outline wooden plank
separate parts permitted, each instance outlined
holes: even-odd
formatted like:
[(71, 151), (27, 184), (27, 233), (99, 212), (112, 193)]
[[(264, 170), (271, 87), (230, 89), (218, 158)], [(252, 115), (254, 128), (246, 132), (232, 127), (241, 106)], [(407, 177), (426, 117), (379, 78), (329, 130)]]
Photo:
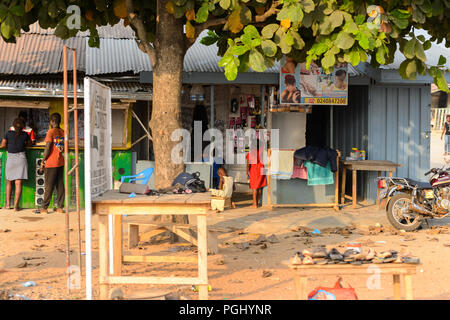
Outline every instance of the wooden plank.
[[(380, 190), (377, 186), (377, 194), (376, 201), (376, 205), (379, 206), (380, 200), (379, 198)], [(380, 177), (381, 177), (381, 171), (378, 171), (377, 176)]]
[(102, 203), (96, 205), (96, 214), (103, 215), (111, 214), (116, 215), (185, 215), (206, 215), (210, 209), (206, 206), (182, 204), (177, 205), (173, 204), (161, 204), (157, 205), (145, 204), (116, 204), (112, 203), (106, 204)]
[[(99, 248), (99, 273), (100, 279), (108, 276), (108, 216), (99, 216)], [(100, 300), (106, 300), (108, 297), (108, 285), (100, 282)]]
[(129, 249), (133, 248), (137, 246), (139, 242), (139, 225), (135, 224), (129, 224), (128, 227), (128, 247)]
[(347, 170), (345, 166), (343, 167), (342, 178), (342, 182), (341, 199), (341, 204), (345, 204), (345, 198), (346, 180), (346, 174)]
[(272, 204), (272, 207), (281, 207), (279, 208), (296, 207), (334, 207), (335, 205), (335, 203), (315, 203), (313, 204)]
[(404, 277), (405, 295), (405, 299), (408, 300), (413, 300), (413, 293), (412, 280), (412, 276), (409, 274), (405, 274)]
[(352, 170), (352, 207), (353, 209), (356, 208), (357, 196), (357, 172), (356, 170)]
[(132, 262), (153, 263), (197, 263), (198, 261), (197, 257), (189, 257), (167, 256), (135, 256), (127, 255), (123, 257), (123, 261), (126, 262)]
[(187, 285), (204, 285), (208, 286), (208, 284), (198, 278), (194, 277), (142, 277), (120, 276), (122, 277), (115, 276), (111, 276), (103, 279), (104, 282), (108, 284), (164, 284)]
[(148, 241), (155, 236), (156, 236), (167, 231), (167, 229), (162, 227), (161, 228), (157, 228), (153, 230), (146, 232), (140, 235), (140, 241), (146, 242), (147, 241)]
[(114, 227), (113, 232), (114, 236), (113, 240), (114, 264), (114, 275), (119, 276), (121, 275), (122, 271), (122, 262), (123, 248), (122, 241), (123, 237), (122, 222), (122, 216), (120, 215), (116, 215), (118, 216), (114, 216)]
[(197, 216), (198, 250), (198, 277), (202, 283), (199, 287), (199, 300), (208, 300), (208, 284), (207, 261), (207, 249), (208, 251), (207, 242), (207, 223), (206, 216)]
[(334, 208), (335, 210), (339, 210), (339, 167), (340, 151), (337, 151), (338, 155), (337, 154), (337, 159), (336, 163), (337, 165), (337, 169), (335, 175), (335, 180), (336, 178), (335, 185), (335, 204)]
[(393, 284), (394, 296), (394, 300), (401, 300), (401, 290), (400, 275), (398, 274), (394, 274), (393, 277)]
[(300, 275), (332, 275), (339, 274), (343, 275), (358, 274), (367, 274), (367, 267), (371, 265), (375, 265), (378, 267), (380, 274), (407, 274), (411, 275), (416, 273), (416, 265), (400, 264), (394, 264), (390, 263), (388, 264), (374, 264), (352, 265), (323, 265), (318, 266), (312, 265), (288, 266), (292, 269), (296, 270), (296, 273)]

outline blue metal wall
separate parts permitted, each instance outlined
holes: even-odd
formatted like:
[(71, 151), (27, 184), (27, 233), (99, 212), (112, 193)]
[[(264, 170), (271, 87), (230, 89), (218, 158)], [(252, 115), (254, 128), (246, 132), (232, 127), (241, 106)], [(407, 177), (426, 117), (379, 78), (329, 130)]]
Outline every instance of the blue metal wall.
[[(353, 147), (363, 150), (368, 151), (368, 104), (369, 86), (365, 85), (357, 85), (353, 86), (349, 86), (349, 101), (348, 106), (333, 106), (333, 148), (340, 151), (342, 160), (349, 155)], [(361, 171), (357, 173), (358, 188), (357, 186), (358, 197), (364, 197), (367, 189), (367, 172)], [(347, 177), (346, 192), (351, 195), (351, 172), (347, 172)]]
[[(430, 140), (429, 136), (430, 126), (430, 85), (412, 86), (405, 86), (395, 85), (384, 86), (370, 85), (369, 90), (368, 121), (368, 160), (390, 160), (402, 164), (402, 167), (397, 170), (394, 176), (407, 177), (424, 181), (424, 173), (429, 169), (430, 161)], [(368, 189), (365, 197), (373, 201), (376, 199), (376, 185), (374, 181), (377, 173), (369, 173), (367, 183)]]

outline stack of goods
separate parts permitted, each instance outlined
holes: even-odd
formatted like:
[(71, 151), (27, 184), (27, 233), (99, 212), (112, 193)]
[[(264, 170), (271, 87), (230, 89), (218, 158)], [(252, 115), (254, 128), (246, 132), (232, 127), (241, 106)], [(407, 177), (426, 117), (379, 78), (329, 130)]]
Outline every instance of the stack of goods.
[(389, 263), (397, 263), (420, 264), (420, 259), (407, 254), (403, 255), (394, 250), (390, 250), (377, 253), (374, 249), (370, 248), (364, 253), (359, 250), (349, 248), (343, 253), (339, 252), (336, 248), (331, 249), (328, 253), (325, 247), (318, 247), (311, 250), (306, 249), (301, 252), (297, 252), (290, 260), (290, 265), (311, 265), (315, 264), (319, 265), (334, 264), (349, 264), (358, 265), (376, 263), (374, 264)]

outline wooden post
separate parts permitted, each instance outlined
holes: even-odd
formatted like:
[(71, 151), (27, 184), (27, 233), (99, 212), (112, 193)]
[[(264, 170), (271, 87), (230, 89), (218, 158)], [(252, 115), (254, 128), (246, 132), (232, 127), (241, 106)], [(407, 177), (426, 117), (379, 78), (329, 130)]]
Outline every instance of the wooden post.
[(345, 165), (343, 165), (342, 180), (341, 200), (341, 204), (345, 204), (345, 197), (346, 179), (346, 173), (347, 169), (346, 169)]
[(296, 296), (298, 300), (307, 300), (306, 286), (307, 284), (307, 278), (308, 277), (304, 276), (295, 275), (294, 278), (295, 288), (296, 292)]
[(139, 225), (137, 224), (128, 224), (128, 250), (137, 246), (140, 240), (139, 239)]
[(405, 296), (405, 299), (408, 300), (413, 300), (413, 295), (412, 280), (412, 276), (411, 274), (408, 274), (404, 275)]
[(206, 215), (197, 215), (197, 231), (198, 239), (197, 237), (198, 247), (198, 276), (201, 282), (206, 284), (199, 285), (199, 300), (208, 300), (208, 285), (207, 262), (207, 224)]
[(352, 208), (354, 209), (356, 208), (357, 198), (357, 170), (352, 169)]
[[(380, 190), (377, 186), (377, 192), (376, 205), (379, 206), (380, 202), (379, 196), (380, 192)], [(377, 176), (380, 177), (381, 175), (381, 171), (378, 171)]]
[(337, 212), (339, 209), (339, 167), (340, 153), (341, 152), (337, 151), (337, 169), (336, 173), (335, 190), (335, 204), (334, 208)]
[(401, 300), (401, 290), (400, 275), (396, 274), (394, 274), (393, 277), (393, 282), (394, 296), (394, 300)]
[(99, 272), (100, 294), (100, 300), (106, 300), (108, 295), (108, 286), (107, 282), (108, 274), (108, 215), (99, 215)]
[(122, 216), (120, 215), (115, 215), (114, 218), (114, 275), (119, 276), (121, 275), (122, 271), (122, 265), (123, 247), (122, 238), (123, 240), (122, 223)]
[(271, 199), (271, 174), (270, 176), (271, 168), (271, 149), (268, 149), (268, 172), (267, 176), (268, 192), (268, 206), (269, 210), (271, 210), (273, 209)]

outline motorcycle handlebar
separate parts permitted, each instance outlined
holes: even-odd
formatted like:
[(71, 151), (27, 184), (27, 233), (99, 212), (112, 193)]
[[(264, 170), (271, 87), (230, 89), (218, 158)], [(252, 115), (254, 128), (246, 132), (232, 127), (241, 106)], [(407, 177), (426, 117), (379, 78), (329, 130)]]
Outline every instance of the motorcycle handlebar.
[(433, 172), (433, 169), (431, 169), (431, 170), (424, 174), (426, 176)]

